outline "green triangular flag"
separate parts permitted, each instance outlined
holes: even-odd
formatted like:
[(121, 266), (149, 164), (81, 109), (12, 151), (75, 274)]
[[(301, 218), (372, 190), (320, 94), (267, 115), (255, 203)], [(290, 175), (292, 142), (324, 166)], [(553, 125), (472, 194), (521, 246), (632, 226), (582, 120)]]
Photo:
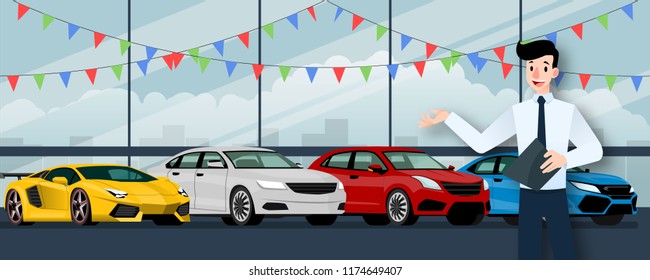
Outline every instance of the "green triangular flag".
[(440, 59), (441, 62), (448, 73), (450, 72), (450, 68), (451, 68), (453, 61), (452, 63), (453, 58), (451, 57), (448, 57)]
[(606, 14), (599, 16), (597, 19), (606, 30), (608, 30), (608, 14)]
[(124, 40), (120, 40), (120, 43), (121, 55), (124, 55), (128, 48), (130, 47), (131, 43), (128, 41)]
[(211, 60), (211, 59), (204, 57), (198, 57), (198, 61), (201, 69), (201, 72), (204, 73), (204, 72)]
[(452, 50), (451, 53), (452, 62), (451, 64), (452, 68), (458, 61), (463, 54), (459, 52), (455, 51)]
[(36, 82), (39, 89), (40, 90), (41, 90), (45, 75), (43, 74), (35, 74), (33, 77)]
[(121, 80), (121, 75), (123, 67), (123, 65), (121, 64), (119, 65), (115, 65), (111, 67), (115, 75), (119, 82), (120, 78)]
[(611, 91), (616, 80), (616, 76), (613, 76), (609, 75), (605, 77), (608, 86), (610, 91)]
[(363, 75), (366, 82), (368, 81), (369, 76), (372, 69), (372, 67), (370, 66), (361, 66), (360, 69)]
[(284, 82), (286, 79), (291, 69), (291, 67), (287, 66), (279, 66), (279, 69), (281, 73)]
[(533, 40), (528, 39), (530, 40), (525, 40), (521, 41), (521, 44), (524, 45), (529, 43)]
[(43, 14), (43, 30), (45, 30), (51, 23), (54, 19), (53, 17), (46, 14)]
[[(199, 61), (198, 57), (199, 53), (199, 48), (194, 48), (189, 50), (188, 51), (188, 52), (191, 58), (193, 59), (195, 63), (198, 63)], [(207, 64), (206, 65), (207, 67)]]
[(377, 42), (380, 38), (382, 38), (385, 33), (386, 33), (388, 29), (386, 27), (379, 25), (377, 25), (376, 32), (376, 38)]
[(273, 23), (272, 23), (262, 26), (262, 28), (268, 35), (272, 40), (274, 37), (274, 27)]

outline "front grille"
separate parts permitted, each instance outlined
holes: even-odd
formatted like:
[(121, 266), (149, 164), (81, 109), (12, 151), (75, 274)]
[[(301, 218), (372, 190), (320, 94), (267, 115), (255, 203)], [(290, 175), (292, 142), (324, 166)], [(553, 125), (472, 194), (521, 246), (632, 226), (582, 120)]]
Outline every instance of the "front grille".
[(184, 216), (189, 214), (189, 203), (186, 203), (178, 207), (177, 211), (176, 211), (180, 216)]
[(442, 185), (450, 194), (460, 196), (468, 196), (477, 195), (479, 194), (482, 187), (481, 183), (471, 184), (464, 184), (446, 183), (442, 183)]
[(42, 202), (40, 196), (40, 195), (36, 186), (35, 186), (25, 190), (27, 191), (28, 199), (29, 203), (34, 206), (36, 207), (40, 207), (42, 206)]
[(633, 195), (634, 194), (630, 193), (631, 186), (629, 185), (597, 185), (596, 187), (598, 188), (601, 193), (608, 196), (613, 199), (628, 199), (632, 197)]
[(610, 202), (610, 200), (606, 198), (587, 195), (589, 196), (585, 196), (578, 206), (578, 207), (582, 212), (593, 213), (600, 213), (604, 211), (609, 206)]
[(287, 183), (286, 185), (293, 191), (297, 193), (306, 194), (314, 194), (314, 195), (331, 193), (335, 192), (337, 187), (337, 183)]
[(612, 205), (611, 205), (606, 214), (608, 215), (625, 214), (632, 214), (633, 212), (633, 206), (628, 204), (614, 204)]
[(137, 207), (125, 205), (118, 204), (112, 211), (109, 215), (115, 218), (131, 218), (136, 217), (139, 212), (139, 208)]

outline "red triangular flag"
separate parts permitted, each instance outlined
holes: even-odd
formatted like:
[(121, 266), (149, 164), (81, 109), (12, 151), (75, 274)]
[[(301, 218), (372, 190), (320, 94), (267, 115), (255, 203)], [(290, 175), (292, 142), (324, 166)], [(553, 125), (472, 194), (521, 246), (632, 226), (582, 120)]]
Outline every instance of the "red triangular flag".
[(353, 30), (355, 30), (364, 20), (365, 19), (355, 14), (353, 14), (352, 29)]
[(502, 68), (504, 79), (507, 78), (507, 77), (513, 66), (513, 64), (503, 63), (502, 64)]
[(421, 77), (423, 76), (423, 73), (426, 61), (418, 61), (420, 62), (415, 62), (413, 63), (418, 72)]
[(175, 52), (171, 54), (170, 55), (172, 59), (174, 64), (174, 68), (177, 68), (184, 56), (184, 54)]
[(105, 37), (107, 35), (96, 32), (94, 32), (94, 44), (95, 48), (97, 48)]
[(581, 23), (576, 25), (575, 25), (571, 27), (572, 29), (578, 37), (582, 40), (583, 30), (583, 24)]
[(174, 65), (174, 59), (173, 54), (169, 54), (162, 57), (165, 62), (170, 70), (172, 70)]
[(308, 11), (314, 20), (315, 21), (317, 20), (314, 9), (313, 5), (312, 7), (307, 8)]
[(589, 74), (579, 74), (579, 75), (583, 90), (587, 88), (586, 87), (590, 78), (591, 75)]
[(342, 77), (345, 70), (345, 68), (343, 67), (334, 67), (333, 70), (336, 76), (339, 83), (341, 82)]
[(18, 3), (18, 20), (19, 20), (24, 16), (26, 12), (28, 12), (30, 8), (29, 7), (22, 4)]
[(427, 43), (426, 44), (426, 58), (428, 59), (437, 48), (437, 46), (433, 44)]
[(502, 46), (494, 49), (493, 50), (501, 62), (505, 61), (504, 60), (505, 46)]
[(86, 73), (92, 84), (94, 85), (97, 69), (95, 68), (93, 69), (89, 69), (85, 70)]
[(247, 49), (249, 46), (249, 32), (244, 32), (246, 33), (239, 34), (238, 36), (241, 41), (246, 47)]
[(252, 67), (254, 71), (254, 73), (256, 80), (258, 80), (264, 67), (264, 65), (262, 64), (252, 64)]
[(15, 91), (15, 88), (19, 79), (19, 76), (7, 76), (7, 78), (9, 81), (10, 85), (12, 89), (12, 91)]

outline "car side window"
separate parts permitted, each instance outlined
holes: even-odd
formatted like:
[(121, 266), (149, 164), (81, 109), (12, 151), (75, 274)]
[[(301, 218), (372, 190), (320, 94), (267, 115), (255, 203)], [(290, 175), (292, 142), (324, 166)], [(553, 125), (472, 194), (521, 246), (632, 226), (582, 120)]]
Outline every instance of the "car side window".
[(479, 174), (493, 174), (496, 161), (497, 157), (493, 157), (493, 158), (486, 159), (477, 163), (474, 169), (474, 173)]
[(332, 156), (326, 161), (324, 162), (324, 166), (330, 167), (333, 168), (347, 168), (349, 163), (352, 152), (346, 152), (346, 153), (336, 154)]
[(176, 167), (176, 166), (179, 161), (179, 159), (182, 157), (177, 157), (173, 159), (166, 164), (167, 169), (168, 168), (172, 168)]
[(201, 153), (192, 153), (184, 155), (180, 158), (180, 164), (177, 165), (177, 168), (197, 168), (198, 163), (199, 159)]
[[(59, 168), (51, 171), (44, 179), (48, 181), (52, 182), (53, 178), (58, 177), (64, 177), (68, 180), (68, 184), (70, 185), (79, 181), (79, 179), (75, 171), (69, 168)], [(75, 177), (77, 177), (76, 181)]]
[(216, 152), (206, 152), (205, 154), (204, 152), (203, 158), (201, 162), (200, 168), (209, 168), (208, 166), (208, 162), (211, 161), (218, 161), (223, 163), (224, 167), (226, 166), (225, 162), (220, 154)]
[(383, 170), (387, 170), (385, 166), (381, 160), (376, 154), (369, 152), (357, 152), (355, 156), (354, 161), (353, 169), (358, 170), (368, 170), (368, 166), (373, 164), (377, 164), (381, 166)]
[(498, 167), (498, 169), (497, 173), (499, 174), (503, 174), (503, 171), (509, 166), (516, 160), (516, 157), (501, 157)]

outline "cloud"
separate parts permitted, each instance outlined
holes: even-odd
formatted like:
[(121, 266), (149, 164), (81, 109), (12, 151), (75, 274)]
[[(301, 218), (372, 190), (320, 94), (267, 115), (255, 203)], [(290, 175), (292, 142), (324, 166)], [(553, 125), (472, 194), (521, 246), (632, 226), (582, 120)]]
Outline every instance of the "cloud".
[(8, 130), (25, 124), (33, 120), (43, 117), (45, 113), (42, 109), (38, 108), (34, 103), (29, 100), (25, 99), (20, 99), (9, 103), (4, 106), (0, 108), (0, 126), (0, 132), (4, 132)]

